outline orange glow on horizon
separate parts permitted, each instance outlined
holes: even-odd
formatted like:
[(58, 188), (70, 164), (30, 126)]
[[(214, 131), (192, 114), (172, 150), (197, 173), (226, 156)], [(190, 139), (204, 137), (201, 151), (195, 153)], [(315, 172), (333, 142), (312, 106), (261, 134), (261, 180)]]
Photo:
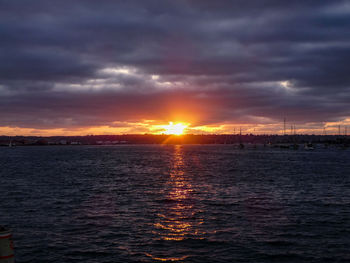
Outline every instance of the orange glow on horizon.
[[(238, 134), (241, 130), (243, 134), (254, 134), (258, 135), (265, 134), (283, 134), (283, 127), (280, 122), (260, 124), (228, 123), (200, 124), (196, 121), (192, 119), (186, 119), (183, 115), (182, 119), (176, 117), (171, 120), (174, 120), (165, 126), (163, 120), (142, 119), (144, 120), (130, 122), (126, 121), (115, 121), (108, 125), (95, 126), (59, 127), (50, 128), (7, 126), (0, 126), (0, 136), (75, 136), (98, 135), (112, 135), (135, 134), (164, 134), (178, 136), (185, 134)], [(350, 118), (347, 118), (342, 121), (338, 121), (321, 123), (309, 123), (297, 125), (296, 134), (314, 134), (321, 135), (325, 133), (328, 135), (337, 135), (339, 132), (338, 128), (340, 124), (342, 134), (345, 133), (344, 129), (350, 126)]]

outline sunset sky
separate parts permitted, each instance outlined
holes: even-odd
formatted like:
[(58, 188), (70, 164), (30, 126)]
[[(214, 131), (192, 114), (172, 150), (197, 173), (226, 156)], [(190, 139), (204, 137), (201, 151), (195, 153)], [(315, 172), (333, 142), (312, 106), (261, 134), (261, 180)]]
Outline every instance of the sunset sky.
[(281, 133), (286, 117), (288, 132), (291, 125), (295, 125), (298, 132), (322, 134), (325, 129), (328, 134), (337, 133), (339, 124), (343, 130), (348, 125), (350, 129), (350, 1), (276, 1), (252, 0), (248, 1), (178, 0), (107, 1), (103, 0), (65, 1), (36, 0), (28, 1), (0, 0), (0, 135), (66, 135), (152, 133), (162, 133), (169, 122), (186, 126), (185, 133), (233, 133), (241, 128), (244, 133)]

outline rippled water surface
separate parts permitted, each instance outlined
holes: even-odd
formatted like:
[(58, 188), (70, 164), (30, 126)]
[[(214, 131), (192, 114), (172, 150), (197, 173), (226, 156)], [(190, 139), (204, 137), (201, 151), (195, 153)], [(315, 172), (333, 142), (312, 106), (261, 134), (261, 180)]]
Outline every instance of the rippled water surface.
[(216, 146), (175, 146), (53, 147), (34, 147), (0, 148), (0, 223), (10, 226), (13, 230), (17, 262), (158, 262), (163, 261), (196, 262), (350, 262), (350, 150), (316, 150), (311, 152), (273, 149), (238, 150), (228, 145)]

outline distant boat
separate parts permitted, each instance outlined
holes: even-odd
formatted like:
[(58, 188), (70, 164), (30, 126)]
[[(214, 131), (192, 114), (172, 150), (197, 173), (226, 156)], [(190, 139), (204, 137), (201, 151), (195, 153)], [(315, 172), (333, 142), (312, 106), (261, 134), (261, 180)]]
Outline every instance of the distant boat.
[(14, 145), (13, 146), (12, 141), (11, 139), (8, 146), (11, 147), (15, 146)]
[(314, 150), (315, 149), (312, 143), (307, 143), (304, 145), (304, 149), (307, 150)]
[(240, 143), (239, 145), (239, 149), (244, 149), (244, 147), (245, 147), (243, 143)]
[(299, 145), (295, 143), (291, 145), (290, 144), (290, 148), (296, 150), (298, 150), (299, 146)]

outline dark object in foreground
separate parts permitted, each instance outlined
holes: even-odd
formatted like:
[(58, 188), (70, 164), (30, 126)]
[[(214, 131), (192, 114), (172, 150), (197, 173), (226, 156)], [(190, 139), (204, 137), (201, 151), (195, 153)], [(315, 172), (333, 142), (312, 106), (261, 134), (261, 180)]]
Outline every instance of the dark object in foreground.
[(2, 226), (0, 226), (0, 262), (3, 263), (14, 263), (14, 252), (13, 248), (12, 235), (10, 230)]

